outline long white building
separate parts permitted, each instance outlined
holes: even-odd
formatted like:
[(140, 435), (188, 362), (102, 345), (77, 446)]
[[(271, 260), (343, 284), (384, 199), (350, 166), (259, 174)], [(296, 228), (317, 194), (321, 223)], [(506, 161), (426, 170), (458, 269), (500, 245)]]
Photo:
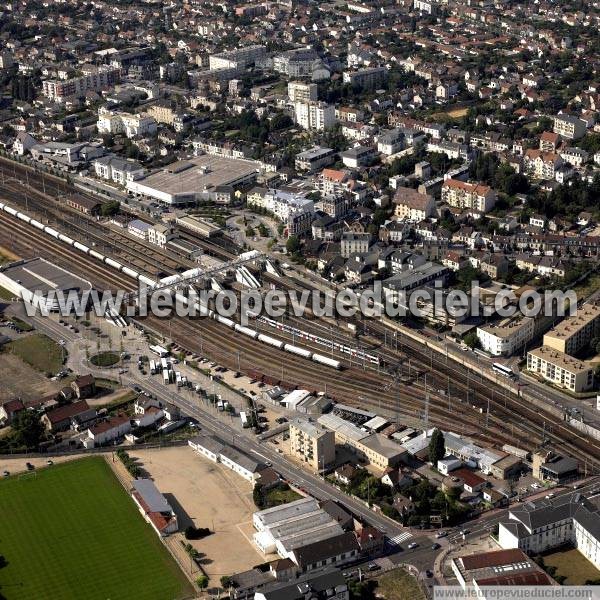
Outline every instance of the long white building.
[(597, 506), (577, 491), (551, 500), (542, 500), (526, 503), (509, 511), (508, 520), (499, 524), (499, 542), (503, 549), (518, 548), (531, 555), (538, 554), (567, 543), (573, 544), (596, 568), (600, 568), (600, 516)]

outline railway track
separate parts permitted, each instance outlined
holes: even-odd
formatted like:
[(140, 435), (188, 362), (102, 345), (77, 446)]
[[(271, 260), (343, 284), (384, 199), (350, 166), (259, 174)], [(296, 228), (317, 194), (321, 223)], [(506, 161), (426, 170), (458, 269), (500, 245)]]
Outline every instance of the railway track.
[[(440, 361), (436, 361), (434, 370), (432, 362), (427, 363), (422, 349), (404, 339), (401, 349), (419, 369), (428, 373), (430, 388), (430, 405), (429, 412), (432, 423), (436, 423), (438, 418), (442, 419), (441, 425), (448, 427), (448, 422), (456, 421), (457, 416), (465, 417), (468, 425), (481, 429), (485, 423), (490, 429), (490, 433), (481, 433), (481, 437), (493, 438), (498, 435), (497, 441), (506, 441), (529, 448), (544, 441), (549, 441), (582, 461), (586, 461), (596, 468), (600, 468), (600, 446), (567, 425), (555, 416), (533, 407), (517, 395), (492, 390), (489, 386), (468, 377), (468, 371), (455, 364), (446, 365)], [(404, 407), (399, 406), (398, 399), (382, 392), (382, 385), (374, 386), (365, 373), (355, 369), (347, 374), (358, 383), (347, 385), (327, 377), (328, 389), (334, 394), (339, 393), (342, 400), (357, 404), (357, 394), (373, 406), (383, 406), (392, 411), (398, 411), (407, 416), (423, 416), (425, 389), (416, 385), (417, 400), (413, 391), (402, 390)], [(281, 352), (261, 347), (257, 353), (252, 342), (245, 340), (234, 343), (235, 334), (223, 332), (224, 327), (212, 323), (202, 328), (214, 337), (208, 342), (214, 352), (221, 352), (226, 359), (227, 353), (242, 352), (262, 366), (265, 372), (273, 372), (273, 362), (284, 366), (290, 376), (298, 376), (299, 381), (305, 381), (310, 374), (310, 381), (316, 383), (322, 380), (318, 369), (295, 371), (291, 363), (300, 359), (281, 356)], [(451, 406), (441, 409), (448, 400), (433, 393), (434, 388), (443, 389), (448, 380), (462, 393), (471, 394), (476, 409), (489, 408), (484, 420), (468, 418), (468, 412)], [(186, 330), (193, 329), (188, 321), (183, 327), (178, 321), (175, 327), (178, 336), (187, 341), (186, 347), (193, 343), (193, 333)], [(380, 324), (371, 323), (371, 334), (382, 336), (385, 328)], [(87, 266), (94, 272), (98, 272), (98, 265), (81, 260), (81, 254), (75, 253), (78, 262)], [(402, 357), (388, 349), (383, 351), (388, 360), (399, 362)], [(55, 190), (63, 194), (69, 190), (67, 184), (55, 183)], [(285, 285), (302, 289), (311, 289), (304, 286), (285, 281)], [(105, 278), (113, 270), (103, 268)], [(17, 196), (12, 185), (12, 196)], [(53, 252), (59, 252), (55, 245)], [(232, 366), (231, 358), (228, 366)]]
[[(424, 398), (419, 389), (402, 390), (401, 395), (383, 391), (381, 382), (378, 378), (353, 369), (341, 373), (320, 368), (309, 361), (299, 358), (289, 363), (282, 363), (282, 352), (274, 348), (265, 348), (211, 320), (191, 321), (175, 317), (168, 322), (154, 317), (148, 317), (142, 321), (163, 335), (169, 335), (182, 346), (192, 351), (201, 352), (217, 359), (230, 368), (246, 371), (258, 369), (274, 378), (279, 378), (278, 368), (272, 366), (283, 364), (283, 379), (303, 387), (327, 389), (337, 399), (353, 405), (378, 404), (405, 417), (420, 419), (424, 408)], [(88, 257), (81, 257), (79, 253), (50, 238), (42, 238), (24, 224), (3, 215), (0, 219), (0, 237), (12, 236), (15, 252), (33, 250), (88, 278), (93, 274), (93, 284), (129, 289), (134, 288), (136, 281), (122, 274), (115, 275), (112, 270)], [(432, 425), (443, 425), (457, 412), (432, 405), (430, 409), (430, 421)], [(464, 416), (464, 423), (469, 433), (475, 434), (480, 424), (478, 416)], [(490, 443), (495, 440), (495, 435), (480, 438)]]

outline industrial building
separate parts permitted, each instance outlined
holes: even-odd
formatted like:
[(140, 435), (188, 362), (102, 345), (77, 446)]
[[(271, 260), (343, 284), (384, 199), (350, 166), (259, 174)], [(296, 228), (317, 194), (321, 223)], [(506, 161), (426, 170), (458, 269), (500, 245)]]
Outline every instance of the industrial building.
[(41, 258), (22, 260), (0, 267), (0, 286), (6, 289), (26, 302), (33, 303), (34, 296), (39, 305), (49, 311), (57, 311), (60, 306), (56, 296), (56, 292), (62, 292), (65, 298), (70, 291), (75, 291), (80, 295), (92, 289), (91, 283)]
[(309, 497), (254, 513), (253, 522), (256, 532), (253, 537), (254, 542), (264, 554), (277, 553), (283, 558), (289, 558), (301, 571), (310, 571), (322, 567), (350, 562), (356, 558), (359, 552), (359, 547), (353, 532), (345, 532), (337, 520), (324, 510), (314, 498)]
[(361, 460), (382, 472), (388, 468), (397, 466), (407, 454), (405, 449), (401, 445), (381, 434), (369, 432), (334, 414), (321, 415), (318, 420), (319, 424), (331, 430), (335, 433), (336, 442), (347, 447)]
[(235, 188), (243, 187), (253, 182), (256, 178), (259, 168), (256, 162), (245, 160), (205, 155), (173, 163), (139, 180), (126, 182), (129, 194), (145, 197), (169, 205), (188, 204), (210, 198), (217, 188), (228, 186)]

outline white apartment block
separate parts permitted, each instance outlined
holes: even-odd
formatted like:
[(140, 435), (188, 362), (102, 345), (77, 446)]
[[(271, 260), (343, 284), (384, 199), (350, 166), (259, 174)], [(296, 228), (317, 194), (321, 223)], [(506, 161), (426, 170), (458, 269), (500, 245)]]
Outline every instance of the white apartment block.
[(294, 81), (288, 83), (288, 97), (292, 103), (317, 101), (318, 97), (318, 86), (314, 83), (306, 83)]
[(449, 179), (442, 184), (441, 197), (442, 201), (453, 207), (461, 209), (476, 210), (480, 212), (485, 213), (492, 209), (495, 204), (497, 196), (495, 190), (486, 185), (475, 183), (471, 183), (453, 179)]
[(95, 67), (87, 66), (85, 75), (66, 80), (43, 80), (43, 95), (48, 98), (60, 102), (73, 97), (79, 97), (84, 96), (87, 91), (99, 91), (107, 89), (114, 85), (119, 81), (121, 73), (121, 69), (110, 66), (105, 66)]
[(547, 346), (542, 346), (527, 353), (527, 369), (559, 387), (564, 388), (577, 393), (586, 391), (594, 387), (594, 366), (589, 362), (580, 360)]
[(134, 114), (112, 111), (102, 106), (99, 110), (97, 125), (98, 130), (100, 134), (125, 134), (127, 138), (132, 138), (138, 136), (151, 136), (156, 134), (157, 130), (157, 125), (155, 119), (144, 113)]
[(554, 117), (553, 132), (559, 134), (564, 138), (573, 140), (582, 138), (586, 132), (586, 122), (576, 117), (569, 115), (558, 115)]
[(242, 69), (253, 64), (257, 61), (263, 59), (266, 55), (266, 47), (261, 45), (253, 45), (213, 55), (209, 57), (209, 69), (213, 70), (235, 68)]
[(145, 173), (145, 169), (138, 163), (134, 161), (126, 160), (113, 156), (105, 156), (97, 158), (93, 162), (94, 171), (97, 177), (117, 183), (124, 186), (130, 181), (134, 181), (143, 177)]
[(558, 154), (551, 152), (546, 152), (536, 149), (529, 149), (525, 152), (524, 161), (524, 169), (526, 174), (534, 178), (539, 179), (554, 180), (558, 170), (563, 164), (563, 160)]
[(539, 554), (565, 544), (573, 544), (578, 551), (597, 568), (600, 568), (600, 534), (598, 530), (599, 515), (597, 507), (582, 494), (575, 492), (560, 496), (552, 500), (536, 500), (510, 510), (507, 521), (500, 522), (498, 540), (503, 549), (518, 548), (531, 555)]
[(510, 319), (497, 325), (488, 325), (477, 328), (477, 336), (483, 350), (494, 356), (511, 356), (520, 350), (524, 348), (526, 344), (532, 340), (535, 332), (535, 322), (533, 318), (529, 317), (524, 317), (521, 319)]
[(323, 102), (316, 102), (311, 101), (307, 102), (297, 102), (295, 105), (295, 117), (296, 121), (302, 128), (307, 130), (322, 131), (332, 128), (335, 124), (335, 110), (334, 106)]

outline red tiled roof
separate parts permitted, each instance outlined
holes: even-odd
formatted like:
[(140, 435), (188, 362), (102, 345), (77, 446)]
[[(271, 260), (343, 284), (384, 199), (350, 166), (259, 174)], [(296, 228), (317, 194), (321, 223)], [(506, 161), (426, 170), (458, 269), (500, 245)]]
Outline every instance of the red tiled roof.
[(465, 570), (472, 570), (517, 563), (529, 560), (522, 550), (516, 549), (505, 549), (460, 557)]
[(538, 571), (533, 571), (531, 572), (510, 574), (476, 580), (479, 586), (525, 586), (548, 585), (553, 585), (552, 581), (545, 573)]

